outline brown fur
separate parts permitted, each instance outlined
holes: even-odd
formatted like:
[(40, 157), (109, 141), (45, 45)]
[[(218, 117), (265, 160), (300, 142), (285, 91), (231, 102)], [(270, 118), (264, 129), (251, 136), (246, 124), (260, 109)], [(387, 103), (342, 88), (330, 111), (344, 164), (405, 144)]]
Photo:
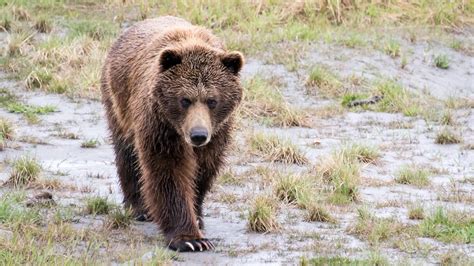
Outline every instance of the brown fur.
[[(138, 23), (122, 34), (111, 49), (103, 69), (101, 89), (105, 108), (115, 148), (117, 169), (124, 196), (124, 204), (133, 208), (136, 215), (147, 212), (159, 226), (172, 245), (185, 241), (204, 238), (197, 221), (202, 225), (202, 203), (214, 180), (223, 162), (226, 149), (229, 145), (232, 128), (232, 114), (242, 98), (242, 90), (238, 73), (243, 63), (242, 56), (237, 52), (227, 52), (221, 42), (206, 29), (192, 25), (184, 20), (173, 17), (162, 17)], [(192, 145), (189, 139), (190, 129), (197, 126), (206, 129), (209, 133), (206, 145), (198, 147)], [(181, 104), (184, 97), (193, 103), (186, 108)], [(212, 109), (208, 99), (217, 100), (217, 106)]]

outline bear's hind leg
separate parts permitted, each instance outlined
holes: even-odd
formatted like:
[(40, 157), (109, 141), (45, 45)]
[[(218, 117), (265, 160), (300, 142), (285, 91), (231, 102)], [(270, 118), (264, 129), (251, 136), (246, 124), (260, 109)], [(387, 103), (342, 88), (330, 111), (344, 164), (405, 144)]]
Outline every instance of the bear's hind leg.
[(123, 201), (126, 208), (131, 208), (136, 219), (140, 221), (145, 221), (149, 220), (140, 192), (140, 172), (138, 166), (138, 159), (134, 149), (134, 145), (129, 142), (114, 139), (114, 146), (116, 157), (116, 161), (117, 169), (124, 198)]

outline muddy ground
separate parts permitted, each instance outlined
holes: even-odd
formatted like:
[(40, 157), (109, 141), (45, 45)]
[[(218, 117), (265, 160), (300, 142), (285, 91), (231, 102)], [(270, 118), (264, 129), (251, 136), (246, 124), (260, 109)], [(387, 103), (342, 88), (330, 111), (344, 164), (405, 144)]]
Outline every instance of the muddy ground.
[[(236, 185), (217, 183), (207, 199), (205, 210), (206, 235), (216, 243), (215, 252), (180, 254), (175, 262), (185, 264), (242, 264), (279, 263), (297, 264), (301, 258), (336, 256), (355, 258), (366, 258), (375, 250), (368, 242), (348, 232), (348, 228), (356, 223), (358, 207), (365, 206), (379, 217), (392, 217), (404, 224), (415, 224), (420, 222), (408, 219), (406, 210), (410, 204), (419, 203), (429, 212), (440, 206), (450, 210), (455, 209), (474, 215), (474, 204), (472, 197), (474, 190), (474, 151), (467, 146), (474, 144), (474, 114), (471, 106), (454, 110), (454, 117), (457, 122), (455, 130), (463, 139), (461, 144), (441, 145), (433, 143), (435, 136), (442, 126), (419, 117), (407, 117), (402, 114), (348, 110), (344, 113), (327, 118), (311, 116), (308, 127), (279, 128), (263, 126), (251, 120), (243, 120), (236, 133), (236, 149), (230, 156), (228, 166), (236, 175), (242, 174), (244, 182)], [(57, 107), (57, 112), (40, 116), (42, 122), (36, 125), (29, 125), (21, 115), (0, 110), (0, 116), (8, 119), (15, 125), (16, 137), (0, 155), (0, 161), (4, 162), (0, 177), (1, 183), (9, 178), (10, 161), (26, 153), (36, 157), (43, 167), (43, 176), (58, 178), (75, 189), (65, 188), (51, 191), (55, 200), (61, 205), (83, 206), (85, 197), (93, 195), (105, 196), (119, 205), (122, 196), (118, 184), (114, 162), (113, 150), (109, 140), (101, 102), (23, 90), (23, 83), (9, 80), (4, 73), (0, 77), (0, 87), (8, 89), (27, 103), (39, 105), (49, 104)], [(243, 175), (258, 166), (269, 166), (275, 169), (294, 171), (307, 170), (325, 160), (333, 150), (348, 141), (373, 145), (380, 151), (381, 157), (376, 164), (368, 164), (363, 167), (359, 202), (348, 206), (327, 205), (337, 224), (303, 221), (303, 211), (294, 206), (282, 204), (278, 211), (278, 219), (282, 226), (278, 232), (263, 234), (249, 232), (246, 218), (252, 197), (272, 189), (263, 185), (259, 175)], [(396, 79), (411, 90), (430, 94), (441, 101), (452, 97), (474, 99), (474, 58), (467, 53), (456, 51), (439, 43), (419, 41), (412, 43), (401, 37), (403, 47), (411, 52), (409, 62), (403, 70), (400, 66), (400, 58), (394, 59), (382, 52), (371, 48), (353, 49), (342, 46), (315, 43), (300, 64), (306, 66), (322, 64), (329, 67), (343, 77), (354, 75), (374, 80), (382, 76)], [(339, 105), (338, 101), (309, 96), (305, 92), (306, 67), (292, 73), (282, 65), (265, 63), (261, 60), (249, 58), (242, 74), (244, 80), (257, 74), (282, 80), (284, 84), (282, 92), (289, 104), (313, 110), (328, 105)], [(269, 132), (289, 138), (309, 157), (310, 165), (300, 167), (264, 162), (260, 157), (246, 154), (246, 135), (259, 131)], [(376, 251), (391, 263), (437, 264), (444, 253), (456, 252), (467, 258), (474, 259), (474, 245), (446, 243), (430, 238), (416, 238), (426, 248), (401, 251), (389, 242), (379, 246)], [(395, 173), (402, 165), (413, 163), (432, 169), (431, 185), (422, 188), (393, 182)], [(132, 229), (145, 235), (159, 235), (157, 228), (151, 223), (135, 222)], [(450, 68), (446, 70), (433, 67), (433, 54), (446, 53), (450, 59)], [(99, 226), (104, 217), (77, 216), (76, 224), (87, 226)], [(148, 240), (150, 249), (133, 261), (145, 260), (151, 256), (154, 246), (163, 244), (157, 239)], [(439, 195), (452, 193), (454, 183), (457, 192), (465, 195), (465, 200), (453, 201)], [(96, 138), (100, 144), (97, 148), (81, 148), (81, 142)], [(66, 133), (75, 133), (79, 139), (65, 139)], [(227, 195), (233, 195), (234, 200), (228, 204), (223, 198)], [(26, 193), (33, 194), (38, 190), (31, 189)], [(4, 193), (9, 188), (1, 188)]]

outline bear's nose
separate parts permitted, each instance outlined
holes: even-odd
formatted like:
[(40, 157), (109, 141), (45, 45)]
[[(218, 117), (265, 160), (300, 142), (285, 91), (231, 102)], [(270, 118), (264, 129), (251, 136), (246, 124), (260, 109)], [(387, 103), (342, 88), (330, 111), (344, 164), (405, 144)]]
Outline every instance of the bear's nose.
[(208, 131), (204, 128), (201, 127), (191, 128), (190, 138), (193, 145), (198, 146), (199, 146), (206, 142), (208, 135)]

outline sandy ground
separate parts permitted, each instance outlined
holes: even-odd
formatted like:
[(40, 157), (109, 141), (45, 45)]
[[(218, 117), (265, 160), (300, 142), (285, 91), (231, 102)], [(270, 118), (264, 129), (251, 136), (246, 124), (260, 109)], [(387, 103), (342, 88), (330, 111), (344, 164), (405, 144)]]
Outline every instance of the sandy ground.
[[(358, 206), (367, 206), (378, 217), (393, 217), (405, 224), (419, 223), (407, 218), (407, 206), (411, 203), (421, 203), (428, 211), (440, 206), (464, 211), (474, 215), (474, 201), (454, 202), (439, 199), (442, 192), (450, 193), (453, 181), (462, 193), (473, 196), (474, 151), (462, 147), (467, 144), (474, 144), (474, 114), (472, 109), (459, 109), (454, 112), (458, 131), (465, 141), (461, 144), (449, 145), (434, 145), (434, 137), (440, 126), (418, 118), (405, 117), (401, 114), (366, 112), (351, 112), (331, 118), (312, 118), (309, 128), (272, 128), (245, 121), (236, 134), (237, 147), (245, 147), (245, 134), (251, 131), (265, 131), (288, 137), (305, 152), (312, 165), (317, 164), (343, 143), (352, 141), (373, 145), (381, 151), (382, 156), (378, 164), (365, 166), (362, 173), (361, 200)], [(223, 264), (297, 263), (301, 256), (345, 256), (355, 258), (366, 258), (372, 249), (369, 244), (346, 231), (357, 219), (357, 206), (335, 207), (329, 208), (339, 223), (335, 224), (303, 221), (303, 212), (295, 207), (283, 205), (279, 210), (278, 218), (283, 227), (278, 233), (260, 234), (248, 232), (245, 218), (252, 198), (271, 188), (262, 186), (258, 176), (246, 177), (243, 184), (238, 186), (217, 184), (208, 198), (205, 210), (206, 235), (215, 242), (217, 249), (213, 252), (180, 255), (177, 264)], [(0, 110), (0, 115), (15, 123), (17, 137), (6, 151), (0, 152), (0, 161), (16, 158), (26, 153), (35, 156), (44, 168), (47, 176), (58, 177), (66, 184), (74, 185), (82, 189), (52, 191), (55, 200), (61, 204), (82, 206), (84, 197), (92, 195), (102, 195), (120, 204), (121, 195), (115, 170), (113, 150), (108, 138), (103, 108), (99, 102), (21, 90), (23, 84), (8, 80), (3, 73), (0, 77), (0, 87), (9, 89), (27, 103), (42, 105), (49, 104), (57, 107), (58, 112), (41, 116), (42, 122), (37, 125), (30, 125), (19, 115)], [(303, 64), (310, 65), (324, 64), (345, 77), (354, 74), (372, 80), (382, 76), (395, 78), (414, 91), (426, 92), (442, 100), (450, 96), (474, 98), (474, 58), (438, 44), (419, 42), (412, 44), (404, 44), (411, 51), (410, 62), (405, 69), (400, 69), (400, 63), (379, 51), (315, 44)], [(261, 60), (249, 59), (243, 71), (243, 78), (247, 79), (258, 73), (281, 79), (285, 83), (283, 94), (291, 104), (307, 108), (316, 108), (332, 102), (305, 95), (304, 85), (305, 71), (288, 72), (283, 65), (264, 64)], [(451, 250), (456, 250), (473, 259), (474, 244), (448, 244), (428, 238), (418, 238), (430, 247), (428, 252), (404, 252), (388, 244), (382, 244), (378, 251), (392, 263), (408, 260), (414, 264), (437, 264), (439, 255)], [(414, 163), (436, 170), (430, 178), (433, 184), (425, 188), (396, 184), (392, 177), (402, 164)], [(269, 165), (256, 157), (244, 158), (237, 151), (230, 155), (229, 166), (237, 174), (261, 165)], [(450, 68), (446, 71), (432, 66), (432, 55), (440, 52), (448, 54), (451, 60)], [(136, 222), (134, 228), (151, 235), (160, 234), (153, 224)], [(86, 139), (97, 139), (101, 143), (97, 148), (85, 149), (79, 146)], [(233, 194), (237, 199), (236, 203), (227, 204), (218, 199), (225, 194)], [(23, 135), (43, 140), (43, 144), (33, 144), (21, 140)], [(78, 135), (80, 139), (67, 139), (58, 135), (68, 131)], [(10, 169), (7, 164), (0, 174), (0, 181), (7, 180)], [(407, 123), (410, 128), (398, 128), (393, 125)], [(287, 169), (285, 165), (274, 164), (276, 169)], [(82, 223), (90, 218), (80, 217), (78, 223)], [(291, 168), (296, 171), (301, 170), (300, 166)]]

